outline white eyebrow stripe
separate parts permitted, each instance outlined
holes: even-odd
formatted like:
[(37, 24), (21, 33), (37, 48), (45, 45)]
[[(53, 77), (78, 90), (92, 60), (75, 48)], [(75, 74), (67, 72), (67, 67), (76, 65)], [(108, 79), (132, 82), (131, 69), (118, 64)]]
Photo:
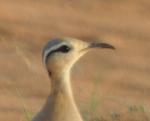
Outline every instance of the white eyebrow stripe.
[(47, 57), (50, 52), (55, 50), (62, 46), (64, 43), (60, 43), (59, 45), (56, 45), (52, 47), (48, 48), (44, 51), (43, 60), (43, 62), (46, 66), (46, 61)]

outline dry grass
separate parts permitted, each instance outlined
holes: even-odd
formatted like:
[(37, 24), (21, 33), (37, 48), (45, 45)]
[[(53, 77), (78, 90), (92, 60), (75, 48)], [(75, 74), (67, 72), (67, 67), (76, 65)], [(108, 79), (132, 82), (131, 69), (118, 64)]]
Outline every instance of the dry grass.
[[(83, 58), (74, 67), (72, 75), (72, 82), (75, 92), (75, 97), (84, 118), (88, 121), (150, 121), (150, 79), (149, 75), (150, 71), (150, 59), (149, 55), (150, 47), (150, 22), (150, 16), (149, 12), (150, 8), (150, 2), (147, 0), (96, 0), (91, 1), (89, 0), (72, 1), (64, 0), (45, 0), (41, 1), (27, 0), (26, 1), (20, 0), (1, 0), (0, 9), (0, 92), (0, 121), (25, 121), (30, 118), (30, 114), (37, 112), (50, 91), (50, 86), (48, 77), (41, 62), (41, 49), (43, 45), (49, 38), (65, 36), (77, 37), (83, 39), (96, 37), (106, 41), (114, 45), (117, 49), (114, 51), (104, 51), (104, 50), (92, 52)], [(21, 91), (18, 95), (16, 89)]]

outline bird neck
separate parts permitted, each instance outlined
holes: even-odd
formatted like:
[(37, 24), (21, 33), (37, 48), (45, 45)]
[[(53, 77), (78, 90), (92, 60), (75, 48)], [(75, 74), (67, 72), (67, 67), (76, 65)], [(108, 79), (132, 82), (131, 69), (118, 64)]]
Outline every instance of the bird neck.
[(67, 97), (68, 98), (73, 99), (72, 88), (71, 89), (70, 78), (70, 70), (66, 70), (68, 71), (63, 72), (56, 76), (51, 76), (52, 81), (51, 82), (51, 95), (55, 95), (58, 96), (56, 95), (61, 94)]
[(68, 70), (58, 76), (51, 75), (51, 93), (46, 102), (44, 106), (37, 116), (32, 120), (34, 121), (68, 121), (82, 121), (82, 119), (77, 108), (73, 97), (70, 81), (70, 71)]

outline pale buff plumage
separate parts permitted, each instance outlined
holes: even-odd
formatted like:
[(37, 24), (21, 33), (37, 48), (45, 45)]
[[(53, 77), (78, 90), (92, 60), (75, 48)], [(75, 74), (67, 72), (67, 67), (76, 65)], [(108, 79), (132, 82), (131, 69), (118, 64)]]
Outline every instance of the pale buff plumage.
[[(70, 72), (71, 68), (78, 59), (92, 48), (96, 47), (103, 48), (109, 48), (114, 49), (111, 45), (103, 43), (91, 43), (71, 38), (64, 38), (60, 39), (54, 39), (52, 40), (45, 46), (43, 54), (43, 60), (49, 74), (51, 78), (51, 93), (48, 98), (45, 104), (39, 113), (34, 117), (32, 121), (82, 121), (82, 119), (75, 103), (70, 82)], [(70, 49), (68, 52), (63, 48), (60, 47), (64, 46), (64, 45), (69, 47)], [(51, 52), (54, 52), (50, 56), (46, 56)]]

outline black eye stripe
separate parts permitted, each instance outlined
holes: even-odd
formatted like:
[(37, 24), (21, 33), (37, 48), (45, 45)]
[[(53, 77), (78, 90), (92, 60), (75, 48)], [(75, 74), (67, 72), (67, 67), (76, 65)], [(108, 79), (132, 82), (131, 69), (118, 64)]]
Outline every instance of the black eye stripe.
[(71, 48), (65, 45), (62, 46), (56, 49), (51, 51), (48, 55), (56, 52), (61, 52), (65, 53), (69, 52)]
[(71, 49), (71, 48), (65, 45), (62, 45), (62, 46), (56, 49), (49, 52), (46, 56), (46, 63), (48, 59), (53, 53), (58, 52), (66, 53), (70, 51)]
[(69, 52), (71, 48), (65, 45), (61, 46), (58, 50), (59, 51), (65, 53)]

